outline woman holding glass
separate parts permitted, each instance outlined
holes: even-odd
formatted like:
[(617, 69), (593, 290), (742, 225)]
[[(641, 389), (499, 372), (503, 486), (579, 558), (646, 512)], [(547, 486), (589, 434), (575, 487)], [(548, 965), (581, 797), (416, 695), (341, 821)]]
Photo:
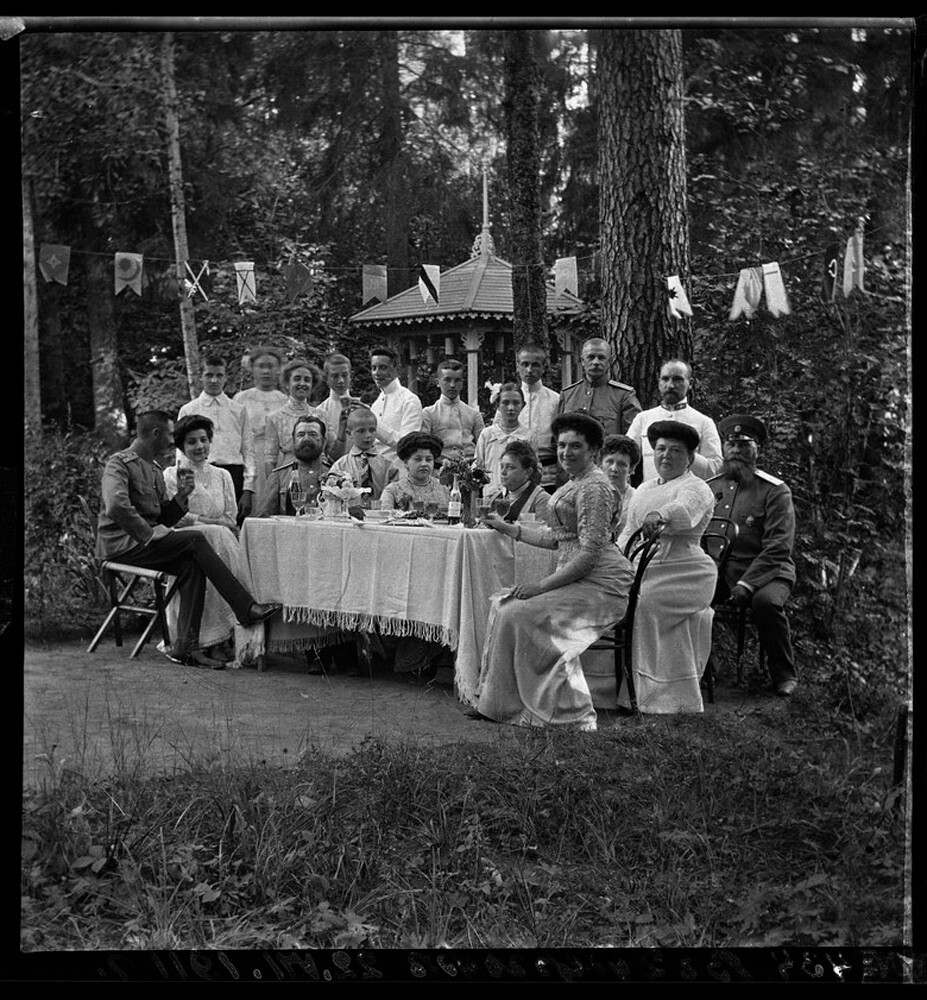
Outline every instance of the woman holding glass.
[(632, 566), (608, 539), (617, 499), (606, 475), (594, 463), (604, 438), (604, 429), (593, 417), (573, 411), (556, 417), (551, 426), (560, 465), (570, 479), (550, 497), (547, 524), (509, 523), (493, 512), (486, 515), (486, 523), (503, 534), (541, 548), (558, 548), (557, 570), (535, 583), (522, 584), (492, 598), (478, 688), (477, 715), (501, 722), (526, 726), (571, 725), (583, 730), (596, 729), (596, 714), (579, 659), (582, 652), (624, 615), (633, 575)]
[[(714, 513), (715, 499), (710, 487), (690, 471), (701, 438), (695, 428), (674, 419), (652, 423), (647, 432), (658, 476), (639, 485), (628, 506), (627, 518), (617, 544), (622, 547), (639, 527), (645, 538), (659, 531), (662, 542), (643, 579), (635, 617), (631, 654), (638, 707), (644, 713), (703, 712), (700, 682), (711, 648), (712, 602), (717, 578), (716, 564), (700, 545), (700, 537)], [(618, 703), (626, 708), (629, 704), (623, 684)]]
[(508, 522), (512, 523), (526, 516), (542, 521), (546, 520), (550, 497), (540, 485), (541, 476), (539, 464), (535, 450), (527, 441), (513, 440), (505, 447), (500, 460), (500, 488), (495, 490), (490, 489), (479, 505), (482, 512), (495, 509)]
[[(175, 445), (184, 455), (177, 466), (168, 467), (163, 474), (169, 499), (177, 493), (179, 479), (192, 475), (195, 487), (188, 500), (188, 513), (174, 526), (180, 528), (195, 528), (204, 534), (216, 552), (234, 574), (239, 574), (239, 549), (236, 532), (237, 506), (231, 474), (208, 463), (208, 459), (213, 435), (213, 422), (205, 416), (193, 415), (178, 420), (174, 433)], [(221, 669), (235, 654), (229, 645), (234, 633), (235, 615), (231, 608), (221, 597), (212, 584), (207, 581), (199, 638), (199, 651), (192, 656), (199, 666)], [(175, 597), (167, 607), (168, 626), (173, 634), (177, 631), (179, 611), (179, 597)]]

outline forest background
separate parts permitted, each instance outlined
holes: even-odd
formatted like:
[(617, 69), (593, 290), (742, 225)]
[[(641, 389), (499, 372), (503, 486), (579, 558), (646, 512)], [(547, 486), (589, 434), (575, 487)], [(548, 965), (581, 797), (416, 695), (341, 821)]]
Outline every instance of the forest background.
[[(764, 417), (772, 434), (761, 465), (791, 484), (798, 516), (795, 622), (802, 662), (836, 704), (857, 717), (906, 690), (908, 658), (905, 562), (906, 434), (908, 400), (909, 147), (912, 37), (908, 28), (692, 27), (663, 33), (681, 43), (687, 263), (680, 271), (696, 315), (679, 325), (679, 344), (692, 350), (695, 406), (715, 417), (748, 410)], [(612, 334), (603, 306), (600, 176), (610, 176), (597, 119), (606, 74), (616, 68), (601, 55), (619, 32), (605, 30), (461, 30), (386, 28), (373, 30), (177, 32), (172, 38), (190, 257), (212, 261), (208, 299), (192, 298), (198, 341), (230, 358), (229, 392), (250, 384), (239, 360), (249, 345), (265, 341), (318, 360), (333, 348), (353, 359), (356, 390), (370, 389), (365, 350), (373, 341), (350, 329), (346, 319), (361, 308), (361, 265), (388, 262), (391, 294), (411, 285), (421, 262), (448, 267), (467, 259), (482, 222), (482, 170), (488, 171), (493, 240), (500, 258), (512, 260), (518, 208), (509, 183), (505, 73), (512, 66), (512, 37), (529, 38), (536, 107), (541, 253), (549, 269), (556, 257), (577, 255), (583, 312), (574, 321), (578, 334)], [(189, 398), (175, 272), (164, 104), (163, 33), (40, 33), (21, 38), (23, 192), (35, 241), (72, 247), (68, 285), (37, 281), (39, 385), (27, 393), (26, 509), (27, 627), (45, 638), (95, 621), (98, 588), (88, 546), (92, 531), (74, 497), (97, 500), (101, 458), (124, 440), (136, 413), (155, 405), (175, 409)], [(739, 269), (778, 259), (791, 303), (791, 315), (775, 319), (762, 308), (751, 322), (727, 320)], [(863, 219), (867, 291), (825, 302), (820, 295), (825, 251), (844, 244)], [(117, 249), (146, 255), (143, 295), (113, 295), (112, 260)], [(615, 376), (634, 380), (645, 407), (653, 404), (658, 356), (642, 364), (618, 351)], [(293, 256), (314, 269), (312, 293), (289, 303), (282, 270)], [(255, 260), (258, 302), (238, 306), (232, 260)], [(438, 396), (427, 367), (419, 373), (425, 404)], [(551, 337), (551, 384), (559, 388), (558, 343)]]

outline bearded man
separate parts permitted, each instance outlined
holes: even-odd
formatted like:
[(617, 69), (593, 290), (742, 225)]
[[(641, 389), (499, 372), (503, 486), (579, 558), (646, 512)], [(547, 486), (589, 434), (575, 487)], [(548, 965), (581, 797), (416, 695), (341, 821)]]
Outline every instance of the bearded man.
[(295, 511), (290, 493), (291, 484), (298, 479), (310, 502), (319, 495), (322, 481), (332, 466), (330, 460), (323, 454), (326, 442), (326, 427), (322, 418), (312, 415), (305, 415), (298, 418), (293, 427), (293, 436), (295, 460), (273, 469), (268, 476), (262, 493), (253, 512), (253, 516), (265, 517), (277, 514), (294, 515)]
[(719, 423), (723, 452), (722, 473), (707, 481), (715, 496), (715, 516), (732, 519), (740, 529), (722, 575), (719, 579), (714, 603), (729, 600), (733, 605), (750, 607), (766, 654), (774, 693), (782, 697), (790, 697), (797, 686), (789, 623), (784, 608), (796, 578), (793, 556), (795, 517), (790, 489), (783, 481), (757, 468), (758, 451), (767, 438), (765, 424), (750, 414), (733, 414)]

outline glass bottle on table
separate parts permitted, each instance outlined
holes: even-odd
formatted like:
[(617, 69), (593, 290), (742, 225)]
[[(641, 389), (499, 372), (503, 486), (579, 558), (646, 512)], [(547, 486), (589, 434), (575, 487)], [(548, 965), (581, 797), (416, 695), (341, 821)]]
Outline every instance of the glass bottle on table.
[(449, 525), (460, 524), (462, 512), (462, 496), (459, 484), (459, 476), (455, 473), (454, 475), (452, 488), (449, 495), (448, 512), (447, 516)]

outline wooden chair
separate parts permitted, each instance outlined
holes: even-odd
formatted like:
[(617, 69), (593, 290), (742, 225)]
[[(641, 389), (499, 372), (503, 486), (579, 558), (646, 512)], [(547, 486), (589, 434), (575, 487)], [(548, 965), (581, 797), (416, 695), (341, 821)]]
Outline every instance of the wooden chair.
[[(171, 645), (165, 610), (177, 589), (177, 580), (164, 571), (137, 566), (112, 560), (104, 560), (99, 563), (100, 578), (109, 598), (110, 610), (88, 647), (88, 652), (94, 652), (109, 626), (113, 626), (115, 645), (119, 647), (123, 646), (121, 613), (126, 612), (151, 618), (132, 651), (129, 657), (136, 658), (150, 637), (155, 625), (159, 625), (164, 644), (168, 649)], [(152, 604), (133, 600), (133, 592), (143, 579), (152, 582), (154, 595)], [(97, 521), (83, 496), (78, 496), (78, 500), (92, 527), (95, 542)]]
[(622, 678), (626, 681), (629, 700), (632, 712), (637, 712), (631, 655), (634, 617), (644, 576), (649, 565), (659, 548), (661, 539), (658, 531), (647, 540), (642, 542), (642, 529), (637, 529), (625, 545), (624, 554), (632, 564), (637, 563), (634, 580), (629, 591), (627, 608), (624, 617), (614, 628), (613, 632), (603, 636), (589, 647), (590, 650), (614, 650), (616, 696), (620, 693)]
[[(701, 538), (701, 545), (704, 550), (717, 564), (719, 580), (722, 579), (725, 567), (739, 532), (737, 524), (729, 518), (713, 516)], [(747, 622), (753, 618), (748, 606), (734, 606), (725, 601), (711, 604), (715, 614), (715, 620), (734, 625), (736, 632), (737, 649), (736, 656), (736, 675), (738, 685), (743, 683), (742, 663), (745, 644)], [(705, 670), (705, 676), (709, 703), (713, 703), (715, 675), (713, 651), (709, 658)], [(760, 643), (760, 665), (762, 670), (765, 653)]]

